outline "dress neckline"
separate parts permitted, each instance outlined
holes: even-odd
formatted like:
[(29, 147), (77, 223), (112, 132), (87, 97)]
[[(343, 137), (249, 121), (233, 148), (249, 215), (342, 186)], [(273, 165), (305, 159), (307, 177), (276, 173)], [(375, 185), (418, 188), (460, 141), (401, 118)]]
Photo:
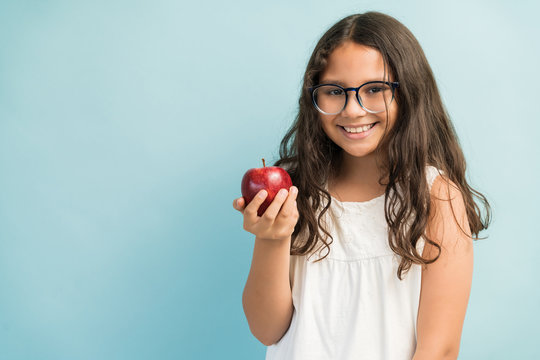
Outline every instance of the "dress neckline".
[(375, 202), (380, 199), (383, 199), (385, 195), (385, 193), (382, 194), (369, 200), (363, 201), (341, 201), (335, 198), (334, 196), (330, 195), (332, 199), (332, 201), (334, 201), (341, 204), (360, 204), (360, 205), (364, 204), (368, 204), (374, 202)]
[(378, 196), (369, 200), (363, 201), (341, 201), (331, 195), (328, 191), (328, 186), (329, 185), (325, 184), (324, 188), (330, 195), (332, 203), (336, 204), (340, 207), (356, 213), (363, 212), (365, 208), (379, 203), (385, 199), (385, 193)]

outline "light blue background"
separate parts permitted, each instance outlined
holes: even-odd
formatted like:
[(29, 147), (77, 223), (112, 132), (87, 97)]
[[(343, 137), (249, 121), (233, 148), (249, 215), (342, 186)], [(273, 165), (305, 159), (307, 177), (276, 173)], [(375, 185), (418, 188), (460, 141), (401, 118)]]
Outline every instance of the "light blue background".
[(540, 163), (538, 93), (540, 60), (538, 14), (540, 7), (533, 1), (288, 1), (187, 2), (177, 1), (2, 1), (0, 8), (0, 359), (264, 359), (265, 347), (251, 335), (242, 310), (241, 295), (251, 262), (253, 235), (243, 231), (241, 215), (232, 209), (232, 200), (240, 195), (240, 178), (248, 168), (260, 166), (261, 156), (272, 162), (277, 158), (278, 144), (294, 117), (304, 68), (317, 40), (331, 24), (351, 13), (378, 10), (398, 18), (417, 36), (430, 62), (468, 161), (467, 180), (491, 201), (494, 219), (483, 240), (476, 242), (474, 282), (462, 337), (460, 359), (537, 359), (540, 316), (538, 215)]

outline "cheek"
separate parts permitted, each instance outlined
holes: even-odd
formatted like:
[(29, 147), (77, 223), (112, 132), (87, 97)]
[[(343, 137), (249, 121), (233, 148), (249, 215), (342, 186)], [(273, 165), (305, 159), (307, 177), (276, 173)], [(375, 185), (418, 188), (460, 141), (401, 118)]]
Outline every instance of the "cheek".
[(334, 120), (336, 116), (334, 115), (326, 115), (323, 114), (319, 115), (319, 120), (322, 127), (324, 131), (328, 134), (328, 130), (331, 130), (334, 126), (335, 128)]
[(397, 118), (398, 112), (397, 105), (396, 107), (393, 103), (389, 110), (387, 123), (388, 130), (392, 128), (393, 127), (395, 123)]

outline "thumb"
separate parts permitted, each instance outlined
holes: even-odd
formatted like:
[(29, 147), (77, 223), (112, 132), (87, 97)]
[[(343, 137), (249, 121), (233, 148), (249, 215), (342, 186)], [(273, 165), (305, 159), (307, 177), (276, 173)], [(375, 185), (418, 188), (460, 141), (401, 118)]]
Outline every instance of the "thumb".
[(243, 212), (245, 204), (245, 201), (243, 197), (242, 197), (235, 199), (233, 202), (233, 207), (237, 210), (241, 212)]

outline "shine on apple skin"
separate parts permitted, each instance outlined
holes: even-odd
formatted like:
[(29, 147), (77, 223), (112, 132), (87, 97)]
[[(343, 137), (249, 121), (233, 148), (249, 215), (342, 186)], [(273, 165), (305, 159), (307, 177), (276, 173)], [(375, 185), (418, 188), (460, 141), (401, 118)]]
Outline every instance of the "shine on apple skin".
[(269, 193), (265, 200), (260, 206), (257, 213), (259, 217), (262, 215), (271, 203), (280, 189), (284, 188), (288, 191), (292, 185), (292, 181), (287, 171), (282, 168), (274, 166), (266, 167), (265, 168), (263, 160), (263, 168), (251, 168), (244, 174), (241, 185), (241, 193), (245, 200), (245, 205), (249, 204), (260, 190), (264, 189)]

